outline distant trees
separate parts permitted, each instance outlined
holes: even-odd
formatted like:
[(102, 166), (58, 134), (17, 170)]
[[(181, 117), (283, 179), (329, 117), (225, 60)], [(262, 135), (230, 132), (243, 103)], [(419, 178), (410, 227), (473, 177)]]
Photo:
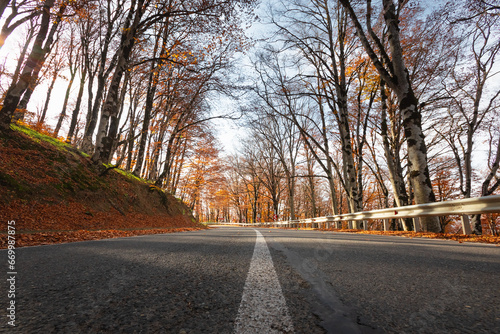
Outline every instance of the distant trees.
[[(459, 197), (458, 188), (448, 182), (457, 175), (464, 189), (473, 184), (472, 174), (459, 172), (466, 169), (471, 171), (476, 167), (464, 164), (464, 157), (476, 154), (472, 144), (485, 134), (486, 127), (496, 115), (498, 91), (490, 91), (482, 96), (486, 80), (497, 73), (491, 71), (498, 45), (485, 21), (496, 24), (496, 16), (486, 14), (496, 10), (494, 5), (483, 3), (471, 6), (463, 3), (457, 12), (468, 18), (459, 26), (452, 13), (453, 8), (445, 6), (430, 14), (410, 2), (367, 1), (364, 7), (349, 1), (296, 0), (275, 6), (268, 21), (275, 26), (274, 36), (255, 58), (256, 81), (254, 91), (260, 102), (251, 102), (255, 107), (246, 111), (255, 115), (252, 124), (263, 134), (276, 119), (290, 124), (279, 130), (286, 137), (290, 137), (284, 128), (295, 128), (300, 137), (297, 169), (304, 172), (295, 175), (296, 180), (329, 180), (329, 196), (334, 214), (390, 205), (401, 206), (435, 201)], [(491, 194), (498, 188), (498, 170), (495, 152), (497, 139), (490, 134), (490, 171), (487, 175), (488, 190), (480, 194)], [(448, 223), (432, 218), (419, 220), (425, 231), (442, 231)], [(250, 141), (271, 144), (273, 140), (252, 132)], [(397, 222), (402, 229), (413, 229), (413, 223), (410, 219)], [(319, 169), (310, 169), (311, 156)], [(450, 168), (457, 168), (459, 173), (448, 173)], [(303, 207), (303, 198), (294, 206)], [(458, 28), (450, 31), (449, 24), (453, 24)], [(467, 145), (467, 131), (472, 141)], [(467, 197), (468, 191), (462, 191), (462, 196)], [(275, 133), (271, 138), (282, 138)]]

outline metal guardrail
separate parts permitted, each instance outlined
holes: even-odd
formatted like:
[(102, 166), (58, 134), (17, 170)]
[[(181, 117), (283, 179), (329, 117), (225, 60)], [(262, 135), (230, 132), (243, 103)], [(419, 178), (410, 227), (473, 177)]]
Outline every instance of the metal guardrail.
[[(419, 222), (420, 217), (434, 216), (461, 215), (463, 234), (470, 234), (471, 230), (469, 220), (469, 215), (489, 213), (500, 213), (500, 195), (489, 196), (423, 204), (359, 212), (339, 215), (287, 221), (269, 222), (252, 224), (232, 223), (222, 223), (226, 225), (254, 226), (291, 227), (297, 227), (300, 225), (308, 225), (328, 228), (335, 224), (335, 228), (341, 228), (341, 222), (348, 222), (351, 229), (353, 221), (384, 220), (384, 230), (388, 231), (390, 219), (414, 218), (414, 231), (420, 231), (421, 229)], [(366, 223), (363, 225), (366, 230), (367, 225)]]

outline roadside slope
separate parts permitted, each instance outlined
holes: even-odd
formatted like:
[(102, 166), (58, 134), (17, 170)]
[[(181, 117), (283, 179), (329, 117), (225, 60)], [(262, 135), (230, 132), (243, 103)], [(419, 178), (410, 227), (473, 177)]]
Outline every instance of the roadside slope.
[(19, 126), (14, 126), (15, 131), (0, 139), (0, 208), (1, 230), (0, 247), (5, 247), (7, 221), (15, 221), (18, 246), (34, 244), (73, 241), (125, 235), (163, 232), (174, 229), (201, 228), (200, 224), (196, 222), (189, 209), (180, 201), (156, 187), (120, 170), (114, 169), (107, 170), (102, 166), (94, 166), (88, 157), (71, 146), (27, 128)]

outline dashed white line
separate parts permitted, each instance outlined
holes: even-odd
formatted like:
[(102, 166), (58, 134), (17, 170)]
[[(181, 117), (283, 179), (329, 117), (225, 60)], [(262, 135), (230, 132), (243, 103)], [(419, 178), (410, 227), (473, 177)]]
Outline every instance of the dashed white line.
[(270, 253), (263, 235), (259, 231), (255, 230), (257, 237), (248, 275), (246, 279), (241, 302), (235, 324), (235, 333), (294, 333), (293, 325), (272, 260)]

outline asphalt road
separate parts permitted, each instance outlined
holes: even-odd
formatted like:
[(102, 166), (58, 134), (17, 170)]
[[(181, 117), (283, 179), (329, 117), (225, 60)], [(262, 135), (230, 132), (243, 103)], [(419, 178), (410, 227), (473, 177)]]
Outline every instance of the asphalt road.
[[(252, 228), (223, 227), (209, 230), (24, 248), (16, 250), (15, 298), (7, 298), (10, 282), (3, 278), (0, 286), (2, 298), (0, 333), (243, 333), (247, 332), (346, 333), (500, 333), (500, 246), (435, 240), (325, 232), (269, 229), (258, 229), (263, 238)], [(262, 322), (260, 317), (270, 317), (269, 330), (247, 327), (249, 322)], [(15, 300), (15, 327), (8, 325), (7, 308), (11, 300)], [(8, 279), (7, 250), (1, 250), (0, 255), (4, 276)], [(259, 291), (259, 279), (267, 290)], [(284, 319), (281, 325), (275, 323)]]

